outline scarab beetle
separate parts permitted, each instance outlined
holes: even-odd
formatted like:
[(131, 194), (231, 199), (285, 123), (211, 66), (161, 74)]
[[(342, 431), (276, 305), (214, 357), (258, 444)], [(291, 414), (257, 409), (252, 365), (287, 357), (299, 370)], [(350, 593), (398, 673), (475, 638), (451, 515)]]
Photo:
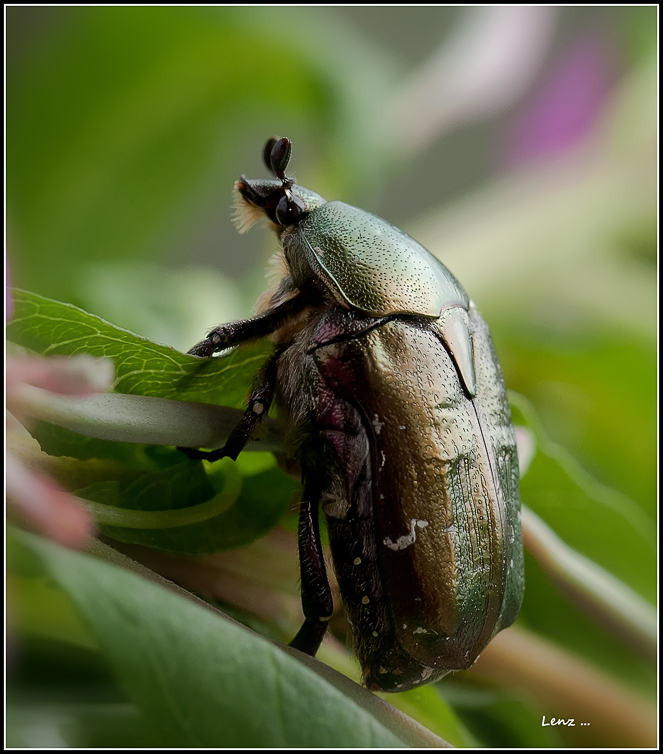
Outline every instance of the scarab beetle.
[(325, 633), (333, 606), (319, 534), (318, 511), (320, 504), (326, 516), (333, 563), (366, 685), (372, 690), (401, 691), (436, 680), (452, 670), (468, 668), (495, 634), (512, 623), (519, 611), (524, 587), (517, 451), (503, 376), (487, 326), (455, 277), (421, 245), (393, 225), (365, 211), (339, 201), (327, 201), (284, 174), (292, 151), (289, 138), (273, 138), (264, 146), (264, 163), (276, 179), (236, 181), (240, 233), (265, 214), (280, 239), (281, 280), (256, 317), (216, 327), (188, 353), (204, 357), (244, 341), (270, 334), (276, 349), (260, 371), (243, 418), (220, 451), (187, 451), (198, 458), (237, 457), (275, 397), (287, 411), (289, 445), (301, 464), (303, 485), (299, 524), (299, 547), (304, 624), (290, 645), (314, 656)]

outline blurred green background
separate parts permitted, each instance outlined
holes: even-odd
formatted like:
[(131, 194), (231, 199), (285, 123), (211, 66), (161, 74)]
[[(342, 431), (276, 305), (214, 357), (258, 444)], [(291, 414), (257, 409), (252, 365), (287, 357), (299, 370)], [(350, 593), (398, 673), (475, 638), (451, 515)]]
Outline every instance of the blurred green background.
[[(548, 435), (600, 482), (629, 498), (640, 520), (654, 529), (656, 511), (657, 159), (655, 7), (404, 8), (26, 7), (7, 7), (7, 177), (8, 261), (13, 285), (74, 304), (144, 336), (186, 351), (212, 325), (247, 315), (264, 284), (264, 265), (277, 242), (258, 228), (241, 237), (232, 226), (230, 190), (238, 176), (263, 177), (262, 146), (267, 136), (286, 135), (294, 141), (291, 169), (300, 183), (331, 199), (342, 199), (386, 218), (422, 242), (453, 271), (490, 324), (509, 387), (530, 399)], [(655, 576), (630, 585), (651, 600), (655, 593)], [(547, 616), (527, 614), (529, 624), (545, 632)]]

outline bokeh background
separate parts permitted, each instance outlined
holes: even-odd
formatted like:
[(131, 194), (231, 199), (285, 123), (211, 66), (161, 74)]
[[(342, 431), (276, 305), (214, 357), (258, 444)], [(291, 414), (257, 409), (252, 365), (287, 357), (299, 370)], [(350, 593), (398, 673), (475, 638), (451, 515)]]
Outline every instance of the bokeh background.
[[(238, 176), (265, 177), (260, 155), (266, 137), (285, 134), (294, 141), (291, 169), (300, 183), (331, 199), (342, 199), (386, 218), (422, 242), (455, 273), (490, 324), (509, 387), (529, 398), (550, 438), (568, 451), (594, 479), (628, 499), (641, 525), (656, 527), (657, 166), (657, 9), (653, 7), (420, 7), (268, 8), (12, 7), (6, 9), (7, 77), (7, 180), (8, 262), (13, 285), (78, 306), (151, 339), (186, 350), (212, 325), (248, 315), (264, 284), (264, 267), (276, 241), (257, 228), (242, 237), (232, 228), (230, 191)], [(649, 600), (655, 597), (655, 574), (630, 584)]]

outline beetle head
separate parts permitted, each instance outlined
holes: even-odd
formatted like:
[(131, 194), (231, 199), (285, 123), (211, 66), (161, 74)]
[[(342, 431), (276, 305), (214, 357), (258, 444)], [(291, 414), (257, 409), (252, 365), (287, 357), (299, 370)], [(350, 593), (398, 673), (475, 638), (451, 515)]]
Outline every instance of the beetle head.
[(244, 232), (250, 227), (264, 214), (269, 218), (279, 232), (284, 228), (297, 224), (308, 212), (326, 202), (319, 195), (296, 185), (293, 178), (286, 175), (285, 170), (289, 162), (292, 146), (290, 139), (273, 137), (266, 142), (263, 152), (263, 159), (269, 171), (275, 176), (277, 180), (249, 180), (243, 175), (235, 184), (235, 190), (239, 199), (237, 206), (237, 225), (240, 232)]

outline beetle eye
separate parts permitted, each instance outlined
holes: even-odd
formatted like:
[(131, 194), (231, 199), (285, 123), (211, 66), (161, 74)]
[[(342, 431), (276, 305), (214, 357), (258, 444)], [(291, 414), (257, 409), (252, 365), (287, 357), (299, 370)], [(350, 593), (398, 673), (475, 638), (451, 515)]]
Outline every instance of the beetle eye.
[(280, 200), (275, 211), (276, 218), (278, 223), (283, 226), (288, 226), (299, 220), (306, 210), (305, 204), (301, 197), (294, 193), (290, 193), (283, 196)]

